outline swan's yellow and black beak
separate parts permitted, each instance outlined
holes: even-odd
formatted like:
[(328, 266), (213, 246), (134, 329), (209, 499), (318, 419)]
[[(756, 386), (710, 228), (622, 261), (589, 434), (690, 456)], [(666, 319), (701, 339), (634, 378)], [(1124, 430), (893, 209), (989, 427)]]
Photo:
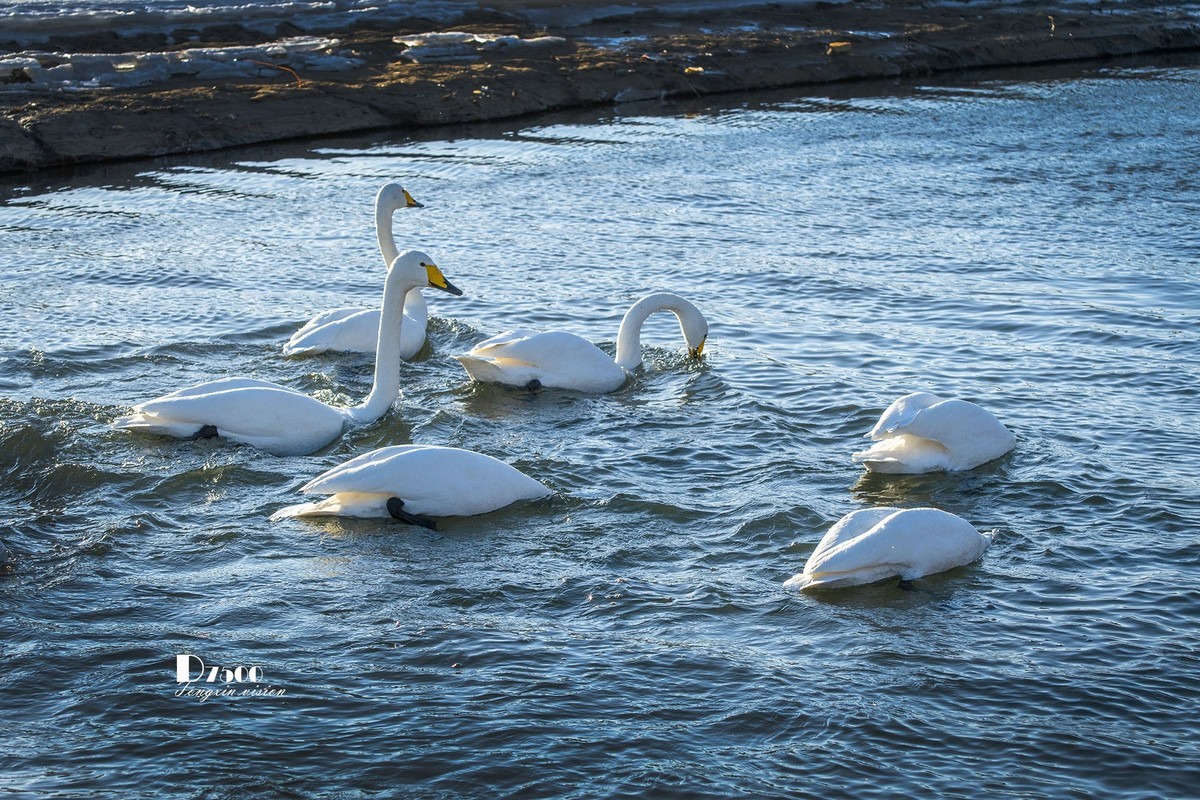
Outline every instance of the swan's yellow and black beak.
[(424, 206), (413, 198), (409, 192), (406, 189), (402, 189), (406, 203), (406, 207), (411, 208), (420, 208)]
[(689, 355), (694, 358), (701, 358), (706, 341), (706, 337), (694, 348), (689, 350)]
[(427, 273), (429, 286), (442, 290), (456, 296), (461, 296), (463, 292), (448, 281), (437, 266), (432, 263), (424, 263)]

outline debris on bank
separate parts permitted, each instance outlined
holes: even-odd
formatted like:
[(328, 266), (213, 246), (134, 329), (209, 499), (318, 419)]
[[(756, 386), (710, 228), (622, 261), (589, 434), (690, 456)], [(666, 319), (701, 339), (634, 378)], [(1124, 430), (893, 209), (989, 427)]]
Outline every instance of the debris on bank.
[(599, 14), (597, 4), (562, 4), (569, 10), (589, 6), (590, 14), (547, 15), (545, 2), (526, 10), (519, 0), (508, 0), (505, 13), (489, 10), (436, 23), (426, 18), (405, 29), (341, 29), (273, 39), (267, 43), (189, 42), (150, 52), (113, 53), (94, 48), (48, 48), (0, 54), (0, 172), (25, 171), (108, 160), (188, 153), (274, 141), (373, 130), (397, 130), (507, 118), (550, 110), (858, 80), (920, 76), (946, 71), (1116, 57), (1165, 51), (1200, 50), (1200, 3), (1162, 5), (1146, 0), (1125, 0), (1119, 10), (1068, 0), (1036, 5), (1004, 2), (924, 3), (886, 0), (876, 3), (797, 2), (760, 5), (701, 5), (694, 11), (648, 2)]

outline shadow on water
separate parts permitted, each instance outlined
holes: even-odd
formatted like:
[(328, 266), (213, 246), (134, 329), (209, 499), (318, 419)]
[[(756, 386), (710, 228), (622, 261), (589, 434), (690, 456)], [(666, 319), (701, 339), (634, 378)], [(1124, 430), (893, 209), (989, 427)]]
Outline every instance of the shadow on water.
[(865, 470), (849, 489), (856, 500), (872, 506), (937, 507), (970, 519), (970, 511), (982, 500), (985, 504), (994, 494), (997, 487), (1006, 485), (1012, 479), (1007, 464), (1015, 457), (1011, 454), (967, 472), (936, 472), (911, 475), (878, 473)]

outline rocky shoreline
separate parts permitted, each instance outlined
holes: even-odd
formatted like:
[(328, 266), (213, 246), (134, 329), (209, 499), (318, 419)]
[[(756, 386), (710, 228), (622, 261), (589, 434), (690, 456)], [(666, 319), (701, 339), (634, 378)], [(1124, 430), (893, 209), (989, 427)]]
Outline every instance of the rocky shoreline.
[[(196, 152), (289, 139), (375, 130), (397, 130), (507, 118), (544, 111), (677, 96), (693, 96), (864, 79), (925, 75), (937, 72), (1200, 49), (1200, 10), (1194, 5), (1166, 7), (1148, 1), (1105, 4), (975, 3), (943, 6), (909, 2), (778, 4), (685, 14), (646, 2), (629, 6), (629, 13), (595, 19), (554, 10), (578, 11), (581, 3), (495, 2), (450, 24), (411, 19), (402, 30), (353, 29), (328, 32), (359, 66), (336, 72), (311, 72), (286, 63), (264, 64), (259, 76), (212, 79), (182, 76), (144, 87), (52, 90), (20, 86), (17, 71), (0, 90), (0, 172), (12, 173), (113, 160)], [(406, 38), (434, 31), (461, 31), (481, 42), (540, 40), (537, 47), (481, 46), (453, 60), (415, 59)], [(51, 43), (70, 52), (110, 52), (120, 48), (146, 50), (156, 43), (107, 37), (100, 41)], [(250, 33), (237, 29), (205, 33), (205, 44), (247, 43)]]

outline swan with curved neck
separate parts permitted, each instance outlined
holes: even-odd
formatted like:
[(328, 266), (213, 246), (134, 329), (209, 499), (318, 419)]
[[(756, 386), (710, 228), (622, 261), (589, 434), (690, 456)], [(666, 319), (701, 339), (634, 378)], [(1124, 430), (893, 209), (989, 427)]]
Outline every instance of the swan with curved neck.
[(874, 441), (868, 449), (854, 453), (851, 458), (871, 472), (903, 474), (968, 470), (1000, 457), (1015, 447), (1015, 438), (995, 416), (976, 404), (958, 399), (943, 399), (927, 392), (917, 392), (900, 397), (887, 408), (867, 436)]
[(807, 561), (803, 571), (783, 583), (785, 589), (833, 588), (866, 584), (893, 577), (908, 581), (970, 563), (981, 557), (991, 542), (991, 536), (979, 532), (967, 521), (953, 514), (934, 508), (905, 509), (886, 507), (860, 510), (846, 515), (833, 525), (820, 541)]
[(624, 315), (618, 332), (615, 361), (591, 343), (574, 334), (560, 331), (544, 332), (525, 329), (513, 330), (485, 340), (466, 354), (456, 357), (474, 381), (495, 382), (535, 389), (545, 387), (596, 393), (616, 391), (641, 364), (641, 328), (651, 314), (661, 311), (671, 311), (677, 317), (689, 354), (697, 358), (701, 356), (708, 332), (708, 324), (702, 313), (689, 301), (670, 293), (655, 293), (638, 300)]
[(383, 293), (382, 311), (377, 331), (377, 353), (372, 390), (361, 404), (347, 408), (333, 407), (304, 394), (273, 383), (247, 378), (229, 378), (192, 386), (137, 405), (131, 415), (115, 420), (114, 428), (187, 438), (223, 437), (236, 442), (248, 444), (277, 455), (299, 455), (312, 452), (338, 437), (346, 424), (363, 424), (375, 421), (387, 411), (399, 395), (400, 371), (398, 352), (404, 319), (403, 310), (405, 297), (414, 287), (429, 286), (458, 296), (462, 292), (448, 282), (434, 262), (425, 253), (410, 251), (398, 255), (388, 270)]
[[(344, 307), (325, 311), (315, 316), (293, 334), (282, 350), (285, 356), (308, 355), (324, 352), (376, 352), (377, 335), (381, 308)], [(388, 183), (375, 196), (375, 224), (378, 246), (386, 267), (390, 266), (399, 254), (394, 238), (393, 223), (394, 212), (399, 209), (423, 207), (398, 183)], [(424, 345), (428, 318), (427, 305), (421, 289), (411, 289), (406, 297), (404, 310), (405, 321), (398, 357), (407, 361), (417, 354)]]

